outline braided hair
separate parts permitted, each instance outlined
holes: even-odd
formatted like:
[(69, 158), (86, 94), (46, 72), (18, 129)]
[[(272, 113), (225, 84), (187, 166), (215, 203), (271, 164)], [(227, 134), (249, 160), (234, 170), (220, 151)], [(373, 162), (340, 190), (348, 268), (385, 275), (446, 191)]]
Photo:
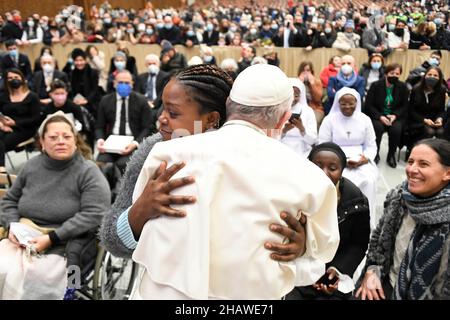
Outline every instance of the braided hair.
[(233, 80), (227, 73), (215, 65), (207, 64), (201, 64), (199, 65), (193, 65), (182, 70), (175, 76), (176, 81), (183, 85), (190, 94), (190, 97), (196, 101), (200, 106), (200, 114), (203, 114), (215, 111), (220, 113), (219, 126), (222, 126), (226, 119), (226, 102), (232, 87)]

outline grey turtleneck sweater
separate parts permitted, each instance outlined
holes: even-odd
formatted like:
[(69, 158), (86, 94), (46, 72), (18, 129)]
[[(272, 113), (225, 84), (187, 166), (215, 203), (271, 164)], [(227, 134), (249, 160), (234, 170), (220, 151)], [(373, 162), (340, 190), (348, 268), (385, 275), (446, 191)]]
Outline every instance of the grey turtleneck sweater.
[(17, 222), (21, 217), (28, 218), (41, 227), (56, 228), (55, 233), (61, 242), (65, 242), (99, 226), (103, 213), (109, 209), (111, 196), (108, 183), (103, 175), (94, 162), (86, 160), (77, 152), (70, 160), (55, 160), (44, 154), (34, 157), (27, 162), (14, 183), (1, 202), (0, 224), (9, 227), (10, 222)]

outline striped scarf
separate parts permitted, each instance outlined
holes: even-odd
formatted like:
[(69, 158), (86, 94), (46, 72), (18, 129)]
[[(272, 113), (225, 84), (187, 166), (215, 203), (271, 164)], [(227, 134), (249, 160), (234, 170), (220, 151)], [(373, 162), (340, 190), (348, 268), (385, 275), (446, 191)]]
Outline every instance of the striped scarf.
[(450, 184), (434, 196), (429, 198), (418, 198), (410, 193), (404, 185), (402, 197), (405, 201), (406, 205), (411, 216), (416, 222), (416, 226), (411, 237), (405, 256), (402, 261), (396, 285), (393, 292), (393, 299), (400, 300), (404, 299), (415, 300), (433, 299), (436, 293), (435, 288), (437, 278), (440, 273), (442, 257), (448, 255), (448, 239), (450, 232)]

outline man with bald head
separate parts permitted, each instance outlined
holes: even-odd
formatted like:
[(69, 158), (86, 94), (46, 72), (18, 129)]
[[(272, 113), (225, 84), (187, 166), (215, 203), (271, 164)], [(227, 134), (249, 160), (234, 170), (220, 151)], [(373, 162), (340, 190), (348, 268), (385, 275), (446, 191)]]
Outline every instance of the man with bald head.
[(50, 103), (51, 101), (49, 94), (52, 82), (57, 79), (62, 81), (69, 87), (69, 82), (67, 74), (63, 72), (56, 69), (55, 64), (56, 62), (54, 57), (47, 54), (43, 54), (40, 59), (40, 63), (42, 70), (34, 73), (33, 76), (32, 82), (30, 86), (31, 90), (37, 93), (39, 97), (41, 104), (46, 105)]
[[(127, 70), (121, 70), (116, 74), (114, 82), (115, 92), (108, 94), (101, 99), (98, 109), (95, 134), (99, 153), (97, 161), (101, 163), (114, 163), (120, 170), (123, 173), (129, 157), (143, 139), (149, 135), (151, 131), (151, 113), (145, 96), (133, 91), (133, 82), (131, 73)], [(104, 146), (105, 140), (111, 135), (131, 136), (135, 139), (119, 153), (111, 153), (106, 151)]]
[(329, 111), (333, 103), (336, 92), (337, 92), (344, 87), (352, 88), (356, 90), (360, 95), (362, 102), (365, 94), (365, 79), (356, 72), (355, 60), (353, 56), (349, 55), (342, 56), (342, 65), (336, 77), (330, 77), (327, 90), (328, 96), (328, 100), (326, 104), (325, 109), (326, 115)]

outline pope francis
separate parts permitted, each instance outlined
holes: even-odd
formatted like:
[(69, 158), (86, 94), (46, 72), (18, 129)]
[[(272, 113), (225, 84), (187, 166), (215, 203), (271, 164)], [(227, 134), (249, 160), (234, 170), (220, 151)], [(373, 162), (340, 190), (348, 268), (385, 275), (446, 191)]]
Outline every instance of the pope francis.
[[(289, 119), (293, 93), (293, 89), (287, 77), (279, 68), (269, 65), (257, 64), (246, 69), (236, 78), (227, 103), (228, 120), (220, 130), (159, 143), (155, 145), (144, 164), (133, 194), (134, 203), (163, 160), (169, 165), (183, 161), (187, 165), (173, 177), (195, 176), (195, 183), (175, 190), (174, 194), (191, 194), (198, 200), (193, 204), (180, 206), (188, 215), (182, 219), (163, 217), (148, 221), (143, 228), (133, 259), (143, 266), (144, 271), (138, 280), (138, 286), (133, 294), (132, 299), (279, 299), (292, 290), (294, 286), (311, 284), (324, 273), (324, 264), (332, 259), (338, 247), (339, 235), (336, 209), (337, 205), (336, 189), (326, 175), (315, 165), (301, 157), (277, 139), (285, 122)], [(279, 236), (270, 232), (267, 226), (271, 223), (284, 223), (278, 215), (282, 211), (307, 215), (306, 253), (292, 262), (279, 262), (272, 260), (262, 244), (266, 241), (280, 241)]]

